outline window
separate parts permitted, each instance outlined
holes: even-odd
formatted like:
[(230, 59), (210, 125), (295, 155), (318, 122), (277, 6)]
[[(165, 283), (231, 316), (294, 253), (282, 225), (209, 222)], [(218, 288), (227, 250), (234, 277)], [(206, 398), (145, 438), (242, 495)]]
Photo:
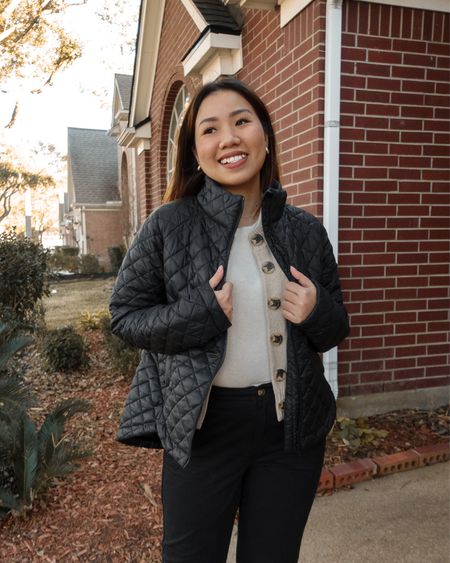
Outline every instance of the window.
[(167, 161), (167, 181), (168, 183), (175, 168), (176, 151), (176, 142), (177, 132), (182, 120), (183, 114), (190, 98), (187, 90), (185, 86), (182, 86), (177, 95), (175, 101), (172, 111), (170, 122), (168, 138)]

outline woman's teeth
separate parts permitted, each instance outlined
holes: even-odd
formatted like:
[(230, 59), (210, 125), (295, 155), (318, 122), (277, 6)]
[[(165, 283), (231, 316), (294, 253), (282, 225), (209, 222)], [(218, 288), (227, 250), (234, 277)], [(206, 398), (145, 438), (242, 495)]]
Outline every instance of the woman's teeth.
[(248, 156), (244, 154), (240, 154), (242, 155), (236, 155), (226, 158), (220, 160), (221, 165), (222, 164), (225, 164), (234, 163), (244, 159)]

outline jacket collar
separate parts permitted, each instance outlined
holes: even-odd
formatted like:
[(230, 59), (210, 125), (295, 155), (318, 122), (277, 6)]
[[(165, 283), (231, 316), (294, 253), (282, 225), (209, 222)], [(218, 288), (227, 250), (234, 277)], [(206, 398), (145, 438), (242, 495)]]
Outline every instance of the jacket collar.
[[(243, 197), (232, 194), (227, 190), (206, 175), (205, 182), (197, 196), (200, 205), (207, 215), (208, 215), (217, 222), (225, 226), (232, 224), (237, 215), (240, 213), (243, 201)], [(287, 195), (278, 182), (273, 182), (273, 184), (266, 189), (263, 195), (262, 206), (263, 220), (270, 222), (276, 221), (281, 217), (286, 200)]]

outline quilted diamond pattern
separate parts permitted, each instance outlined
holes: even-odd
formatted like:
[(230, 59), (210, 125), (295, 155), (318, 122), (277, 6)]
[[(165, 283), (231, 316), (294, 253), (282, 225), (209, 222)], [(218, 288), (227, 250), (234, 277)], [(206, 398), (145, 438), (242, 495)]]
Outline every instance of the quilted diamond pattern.
[[(147, 219), (125, 257), (117, 278), (110, 305), (113, 332), (129, 343), (142, 349), (141, 360), (130, 389), (117, 437), (121, 442), (144, 447), (164, 447), (183, 467), (188, 463), (197, 420), (212, 381), (223, 360), (229, 321), (221, 309), (209, 284), (209, 280), (221, 263), (226, 267), (235, 229), (240, 217), (242, 198), (231, 194), (207, 178), (205, 185), (198, 195), (162, 206)], [(335, 260), (325, 230), (318, 220), (302, 210), (285, 205), (286, 195), (277, 184), (265, 191), (262, 208), (264, 232), (273, 254), (290, 280), (289, 265), (294, 265), (314, 281), (317, 287), (318, 302), (310, 317), (299, 325), (288, 324), (288, 363), (285, 408), (285, 439), (287, 449), (296, 449), (312, 444), (326, 434), (332, 426), (335, 415), (334, 397), (323, 375), (323, 368), (317, 353), (335, 346), (348, 333), (348, 320), (342, 302)]]

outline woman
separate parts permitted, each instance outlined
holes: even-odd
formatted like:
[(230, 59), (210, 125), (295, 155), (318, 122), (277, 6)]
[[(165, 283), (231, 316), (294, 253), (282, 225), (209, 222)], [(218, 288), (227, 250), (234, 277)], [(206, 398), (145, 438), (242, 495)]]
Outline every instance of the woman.
[(342, 300), (335, 259), (323, 225), (311, 215), (285, 203), (286, 194), (279, 185), (274, 131), (265, 105), (246, 85), (234, 79), (221, 79), (203, 86), (190, 103), (179, 132), (175, 171), (162, 206), (147, 219), (124, 259), (111, 300), (113, 332), (144, 351), (124, 411), (117, 439), (127, 444), (164, 448), (162, 495), (164, 515), (163, 559), (165, 563), (225, 563), (235, 514), (239, 511), (237, 563), (293, 563), (298, 561), (300, 544), (322, 469), (326, 436), (335, 421), (335, 401), (318, 354), (337, 345), (348, 333), (348, 319)]

